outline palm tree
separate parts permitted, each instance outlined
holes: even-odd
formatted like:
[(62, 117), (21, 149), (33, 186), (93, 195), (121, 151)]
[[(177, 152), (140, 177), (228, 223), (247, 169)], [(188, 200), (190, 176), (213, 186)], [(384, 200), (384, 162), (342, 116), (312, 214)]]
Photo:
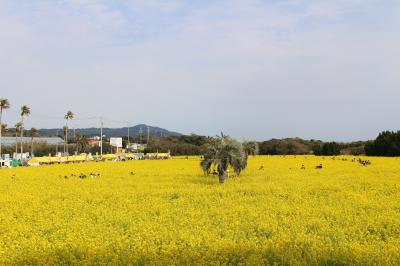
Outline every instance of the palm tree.
[(68, 154), (68, 121), (74, 118), (74, 113), (73, 115), (72, 111), (68, 111), (64, 117), (65, 121), (66, 119), (65, 132), (65, 137), (64, 152), (67, 152)]
[(79, 133), (77, 133), (75, 140), (76, 138), (77, 151), (78, 153), (83, 152), (85, 152), (88, 146), (88, 140), (86, 136)]
[(243, 143), (243, 147), (247, 155), (254, 155), (252, 156), (258, 155), (259, 151), (259, 146), (257, 142), (255, 141), (246, 141), (244, 142)]
[(66, 151), (66, 143), (65, 143), (67, 131), (67, 126), (63, 126), (63, 131), (64, 145), (64, 154)]
[(228, 176), (228, 168), (232, 167), (235, 173), (238, 175), (246, 168), (247, 164), (247, 155), (245, 152), (241, 143), (233, 139), (228, 136), (222, 134), (209, 142), (206, 148), (206, 151), (201, 162), (201, 166), (206, 175), (210, 175), (212, 168), (218, 174), (219, 178), (219, 182), (222, 184)]
[(23, 152), (23, 139), (22, 141), (23, 135), (24, 118), (26, 116), (29, 116), (31, 112), (30, 113), (30, 108), (28, 106), (24, 105), (21, 108), (21, 155)]
[(15, 146), (16, 144), (15, 149), (15, 153), (18, 154), (18, 135), (21, 131), (22, 126), (21, 122), (17, 122), (19, 123), (15, 124)]
[(34, 137), (36, 137), (38, 133), (38, 130), (37, 129), (33, 127), (30, 131), (29, 134), (31, 138), (31, 156), (33, 156), (34, 150), (34, 141), (33, 143)]
[[(1, 125), (0, 123), (0, 135), (4, 132), (8, 131), (7, 130), (7, 124), (2, 123)], [(0, 151), (1, 149), (1, 143), (0, 145)], [(0, 154), (0, 160), (1, 158), (1, 152)], [(0, 139), (0, 144), (1, 142), (1, 137)]]
[(3, 131), (2, 125), (3, 127), (2, 120), (3, 110), (10, 108), (9, 100), (1, 98), (3, 99), (0, 99), (0, 131), (0, 159), (2, 155), (2, 129)]

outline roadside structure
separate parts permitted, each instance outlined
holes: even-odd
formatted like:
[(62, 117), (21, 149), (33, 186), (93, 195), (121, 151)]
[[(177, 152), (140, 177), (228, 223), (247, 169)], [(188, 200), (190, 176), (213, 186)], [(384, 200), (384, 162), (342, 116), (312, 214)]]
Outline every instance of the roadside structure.
[(64, 144), (64, 140), (62, 138), (58, 137), (21, 137), (16, 138), (14, 137), (2, 137), (1, 142), (3, 147), (15, 146), (16, 142), (20, 143), (22, 141), (23, 144), (31, 144), (31, 142), (36, 143), (34, 144), (43, 143), (49, 145), (57, 145)]
[(154, 160), (171, 159), (171, 157), (170, 153), (147, 153), (145, 156), (146, 159)]

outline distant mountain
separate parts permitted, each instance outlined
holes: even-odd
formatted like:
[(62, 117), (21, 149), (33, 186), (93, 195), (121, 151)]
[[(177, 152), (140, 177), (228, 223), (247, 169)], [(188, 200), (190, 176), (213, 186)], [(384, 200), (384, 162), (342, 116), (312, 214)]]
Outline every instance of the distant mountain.
[[(149, 132), (149, 135), (153, 137), (168, 136), (181, 136), (182, 134), (164, 129), (159, 127), (149, 126), (144, 124), (140, 124), (129, 128), (129, 132), (130, 136), (135, 137), (139, 136), (140, 134), (145, 137)], [(108, 137), (124, 137), (128, 135), (128, 130), (127, 126), (122, 128), (103, 128), (103, 135), (106, 135)], [(100, 128), (95, 128), (79, 128), (75, 129), (76, 134), (77, 133), (83, 134), (87, 136), (100, 136)], [(39, 129), (39, 135), (45, 135), (50, 136), (57, 135), (57, 130), (59, 135), (62, 135), (62, 129), (56, 129)], [(75, 130), (70, 128), (68, 136), (73, 136)]]

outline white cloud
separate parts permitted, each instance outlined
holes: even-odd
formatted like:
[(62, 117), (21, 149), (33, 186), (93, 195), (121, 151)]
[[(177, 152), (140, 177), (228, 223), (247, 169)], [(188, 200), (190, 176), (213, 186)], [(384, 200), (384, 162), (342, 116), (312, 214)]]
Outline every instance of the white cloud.
[[(400, 97), (398, 89), (400, 81), (397, 71), (400, 67), (400, 37), (394, 25), (399, 25), (399, 3), (387, 1), (384, 9), (382, 1), (307, 1), (303, 0), (273, 1), (220, 1), (195, 3), (186, 1), (115, 1), (73, 0), (75, 1), (41, 2), (23, 7), (8, 1), (0, 2), (0, 54), (5, 64), (0, 65), (0, 88), (10, 88), (0, 96), (9, 97), (15, 107), (28, 102), (32, 105), (32, 116), (28, 123), (44, 123), (36, 126), (54, 126), (55, 121), (35, 118), (33, 114), (50, 112), (60, 116), (69, 108), (81, 116), (106, 115), (120, 119), (150, 123), (189, 133), (193, 131), (213, 135), (223, 129), (239, 137), (263, 138), (296, 135), (302, 137), (352, 139), (373, 137), (379, 130), (395, 126), (393, 114), (399, 111), (394, 99)], [(360, 121), (359, 116), (372, 118)]]

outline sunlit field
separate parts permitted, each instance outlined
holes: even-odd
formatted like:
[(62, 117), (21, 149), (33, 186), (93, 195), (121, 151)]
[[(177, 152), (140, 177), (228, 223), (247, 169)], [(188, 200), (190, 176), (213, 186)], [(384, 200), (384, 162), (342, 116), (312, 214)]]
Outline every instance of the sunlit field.
[[(178, 158), (162, 161), (142, 161), (72, 164), (0, 170), (0, 264), (99, 264), (176, 265), (189, 264), (212, 265), (257, 265), (262, 264), (321, 265), (361, 264), (366, 265), (400, 265), (400, 158), (370, 158), (372, 165), (363, 166), (357, 162), (352, 162), (353, 157), (321, 158), (309, 156), (259, 157), (249, 159), (249, 166), (241, 176), (228, 178), (224, 185), (220, 185), (216, 176), (205, 177), (199, 167), (199, 158)], [(319, 164), (323, 165), (323, 169), (314, 169)], [(82, 174), (87, 175), (85, 179), (78, 178)], [(97, 177), (90, 178), (91, 173)]]

